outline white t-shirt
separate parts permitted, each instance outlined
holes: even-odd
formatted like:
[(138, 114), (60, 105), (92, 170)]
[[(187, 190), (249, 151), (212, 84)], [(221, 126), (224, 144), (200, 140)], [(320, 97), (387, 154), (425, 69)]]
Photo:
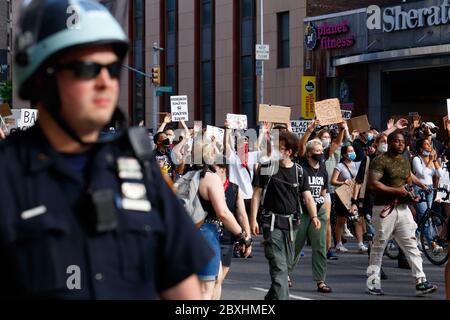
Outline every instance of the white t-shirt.
[(234, 153), (231, 154), (229, 159), (230, 163), (229, 168), (229, 178), (230, 182), (237, 184), (239, 188), (243, 195), (243, 199), (251, 199), (253, 195), (253, 189), (252, 182), (254, 174), (253, 169), (254, 165), (258, 163), (259, 152), (255, 151), (248, 153), (248, 170), (243, 166), (241, 161), (239, 157)]
[(427, 167), (423, 161), (421, 157), (415, 156), (412, 161), (413, 171), (415, 175), (420, 181), (421, 182), (426, 185), (432, 185), (433, 183), (433, 179), (432, 179), (434, 175), (438, 176), (439, 178), (443, 176), (443, 172), (441, 167), (437, 171), (434, 167), (432, 168)]
[(357, 175), (361, 162), (352, 162), (347, 168), (347, 165), (341, 162), (336, 167), (336, 171), (337, 169), (340, 173), (337, 179), (338, 181), (342, 182), (348, 179), (355, 179)]

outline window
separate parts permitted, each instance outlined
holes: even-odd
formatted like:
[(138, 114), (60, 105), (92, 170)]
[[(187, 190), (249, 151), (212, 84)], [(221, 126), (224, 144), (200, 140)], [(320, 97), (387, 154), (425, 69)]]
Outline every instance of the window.
[(277, 14), (278, 24), (278, 68), (286, 68), (290, 66), (290, 60), (289, 37), (289, 12), (283, 12)]
[[(164, 86), (171, 86), (173, 90), (171, 95), (176, 95), (178, 90), (177, 89), (177, 72), (178, 54), (177, 50), (178, 32), (178, 0), (165, 0), (165, 52), (165, 73), (164, 78), (165, 82)], [(170, 95), (165, 95), (165, 111), (170, 112)]]
[[(138, 70), (145, 70), (145, 55), (144, 32), (145, 24), (144, 26), (145, 16), (145, 0), (133, 0), (133, 30), (132, 51), (131, 49), (133, 67)], [(140, 74), (133, 72), (132, 79), (132, 123), (135, 125), (145, 119), (145, 78)]]
[(201, 116), (204, 124), (215, 125), (215, 101), (214, 97), (215, 90), (214, 77), (215, 79), (214, 64), (214, 0), (201, 0), (200, 13), (200, 29), (201, 27), (200, 38), (200, 94)]
[(241, 40), (240, 45), (240, 113), (247, 115), (249, 126), (256, 123), (256, 116), (255, 107), (256, 103), (255, 86), (255, 59), (254, 54), (256, 30), (255, 25), (256, 20), (255, 11), (255, 0), (241, 0), (240, 5), (240, 36)]

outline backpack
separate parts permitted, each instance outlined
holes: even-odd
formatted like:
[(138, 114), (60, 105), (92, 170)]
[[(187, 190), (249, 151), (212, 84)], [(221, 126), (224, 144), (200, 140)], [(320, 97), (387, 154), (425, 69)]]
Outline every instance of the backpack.
[(196, 171), (190, 171), (182, 176), (175, 182), (176, 194), (183, 204), (185, 209), (196, 225), (201, 224), (207, 215), (207, 212), (203, 208), (200, 201), (199, 196), (199, 191), (200, 175), (203, 170), (198, 170)]

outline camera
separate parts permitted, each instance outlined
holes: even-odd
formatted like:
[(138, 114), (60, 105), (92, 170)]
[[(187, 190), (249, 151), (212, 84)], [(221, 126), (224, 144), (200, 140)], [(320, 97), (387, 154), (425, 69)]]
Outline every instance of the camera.
[(354, 210), (351, 214), (351, 215), (347, 217), (348, 221), (350, 222), (354, 222), (354, 223), (358, 222), (360, 218), (358, 212), (358, 210)]

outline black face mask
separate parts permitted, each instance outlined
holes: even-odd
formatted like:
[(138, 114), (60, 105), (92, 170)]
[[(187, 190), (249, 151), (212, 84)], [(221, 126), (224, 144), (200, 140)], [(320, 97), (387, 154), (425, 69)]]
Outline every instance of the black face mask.
[(321, 162), (323, 162), (324, 159), (324, 155), (322, 154), (313, 154), (311, 158), (316, 161)]
[(165, 147), (171, 146), (170, 145), (170, 139), (168, 138), (159, 142), (164, 146)]

